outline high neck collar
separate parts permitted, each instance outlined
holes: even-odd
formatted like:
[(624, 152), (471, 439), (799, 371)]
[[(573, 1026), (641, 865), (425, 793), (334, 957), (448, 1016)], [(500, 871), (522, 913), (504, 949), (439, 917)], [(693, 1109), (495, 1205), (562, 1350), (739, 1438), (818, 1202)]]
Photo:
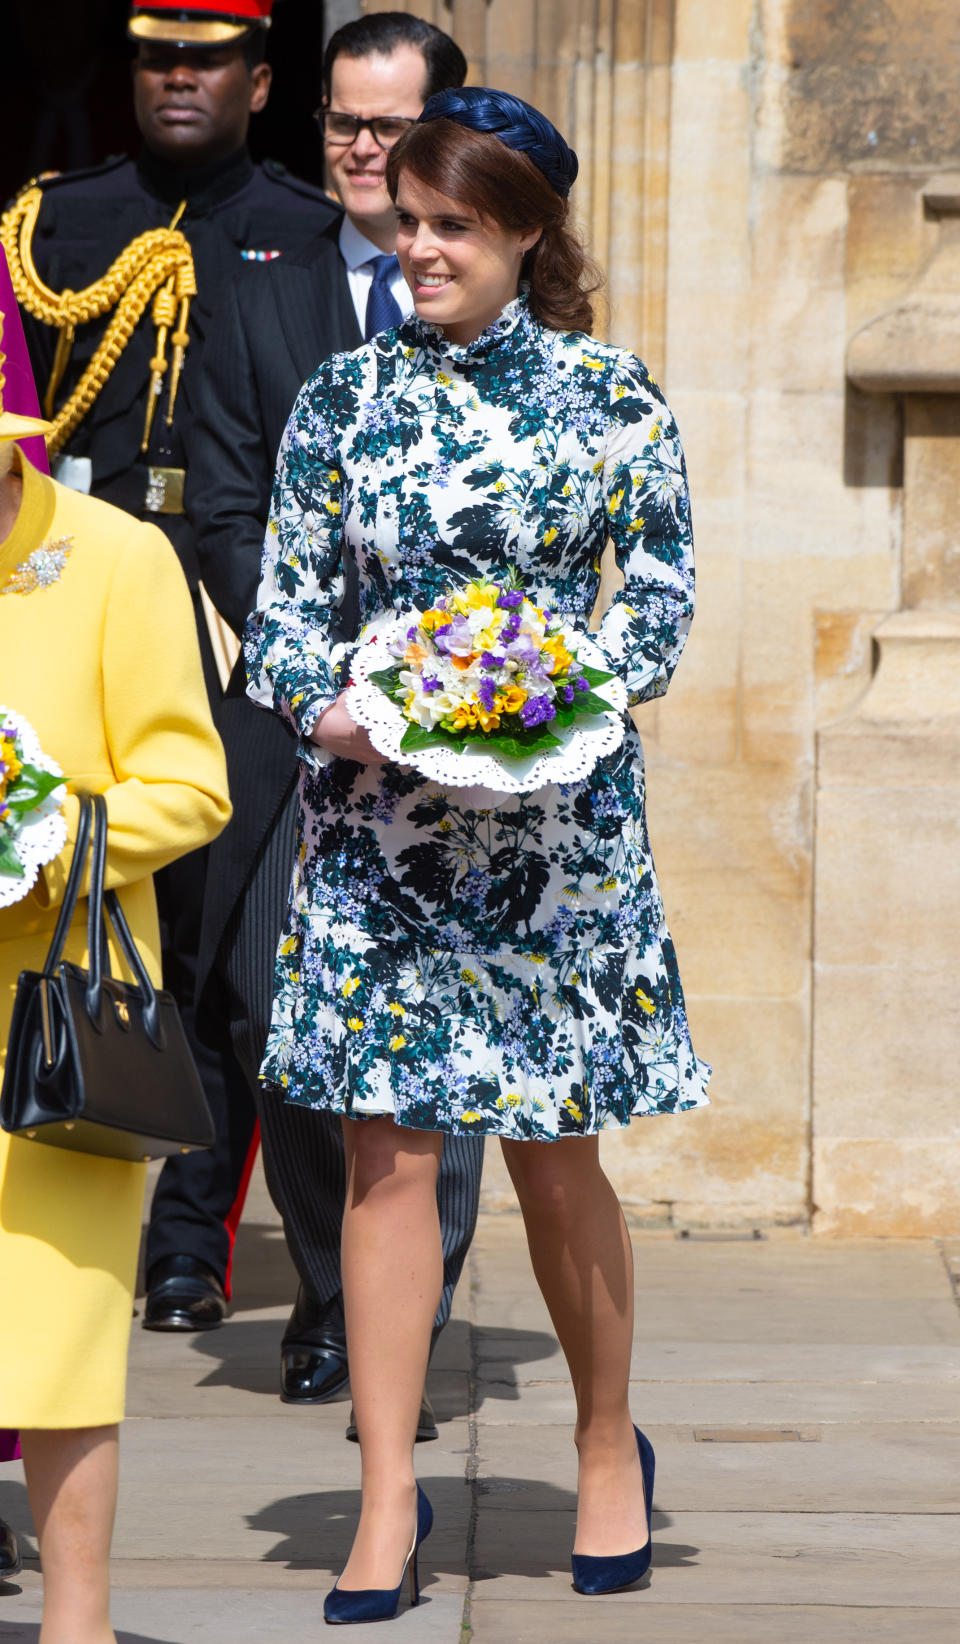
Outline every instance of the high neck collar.
[(451, 341), (438, 325), (425, 321), (416, 316), (407, 323), (415, 329), (417, 343), (429, 354), (455, 366), (469, 366), (488, 359), (506, 345), (514, 345), (533, 336), (537, 324), (530, 312), (527, 289), (523, 289), (501, 312), (497, 319), (470, 343), (460, 345)]
[(191, 167), (178, 166), (143, 148), (136, 161), (138, 177), (147, 191), (173, 209), (183, 200), (187, 201), (188, 213), (195, 215), (218, 205), (238, 193), (254, 176), (254, 167), (248, 149), (244, 146), (230, 155), (207, 164)]
[(17, 446), (14, 458), (14, 472), (19, 471), (22, 482), (22, 493), (20, 507), (10, 533), (0, 545), (0, 582), (5, 582), (9, 574), (41, 544), (52, 524), (56, 508), (56, 493), (54, 482), (34, 467)]

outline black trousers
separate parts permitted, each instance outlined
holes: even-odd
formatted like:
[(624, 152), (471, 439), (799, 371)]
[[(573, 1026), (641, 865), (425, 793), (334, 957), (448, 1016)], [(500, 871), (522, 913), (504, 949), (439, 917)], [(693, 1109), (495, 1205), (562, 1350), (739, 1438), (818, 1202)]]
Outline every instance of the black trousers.
[[(176, 999), (216, 1127), (214, 1147), (168, 1158), (156, 1183), (144, 1259), (149, 1280), (150, 1268), (166, 1256), (187, 1254), (203, 1262), (228, 1286), (234, 1227), (240, 1211), (254, 1142), (257, 1114), (248, 1078), (234, 1055), (228, 1024), (205, 1009), (199, 1021), (196, 982), (202, 911), (210, 854), (209, 846), (175, 861), (155, 875), (164, 982)], [(222, 694), (199, 594), (192, 592), (204, 678), (214, 714)]]
[[(256, 1078), (267, 1037), (273, 998), (274, 960), (287, 905), (295, 848), (298, 796), (295, 787), (263, 845), (243, 898), (235, 910), (220, 948), (216, 978), (227, 1005), (235, 1060), (246, 1070), (259, 1112), (265, 1174), (271, 1197), (282, 1217), (289, 1248), (305, 1291), (323, 1305), (340, 1292), (340, 1238), (345, 1189), (344, 1156), (340, 1117), (290, 1104), (274, 1089), (261, 1087)], [(443, 1243), (444, 1285), (436, 1322), (440, 1328), (449, 1316), (453, 1295), (476, 1227), (483, 1156), (483, 1139), (446, 1137), (438, 1179), (438, 1206)]]
[(223, 1283), (227, 1283), (237, 1200), (245, 1180), (257, 1116), (249, 1079), (235, 1056), (227, 1022), (205, 1008), (199, 1024), (195, 987), (201, 915), (209, 852), (206, 848), (175, 861), (154, 877), (160, 919), (164, 982), (177, 1000), (214, 1121), (216, 1136), (214, 1147), (168, 1158), (157, 1180), (147, 1237), (145, 1258), (147, 1274), (158, 1261), (172, 1255), (187, 1254), (207, 1264)]

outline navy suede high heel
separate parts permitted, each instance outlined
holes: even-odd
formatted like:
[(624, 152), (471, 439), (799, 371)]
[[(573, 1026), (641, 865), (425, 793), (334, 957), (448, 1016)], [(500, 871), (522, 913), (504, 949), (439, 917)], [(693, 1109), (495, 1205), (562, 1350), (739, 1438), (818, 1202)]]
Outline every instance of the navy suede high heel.
[(639, 1581), (650, 1567), (652, 1551), (651, 1522), (655, 1461), (653, 1448), (640, 1430), (634, 1427), (641, 1464), (648, 1535), (646, 1544), (635, 1552), (607, 1557), (572, 1554), (573, 1584), (577, 1592), (587, 1595), (596, 1595), (614, 1592)]
[(324, 1599), (324, 1620), (331, 1624), (347, 1624), (393, 1619), (398, 1613), (401, 1590), (409, 1568), (411, 1607), (419, 1603), (420, 1593), (418, 1570), (418, 1555), (420, 1546), (429, 1534), (433, 1524), (433, 1513), (428, 1499), (418, 1483), (417, 1490), (417, 1522), (413, 1544), (406, 1560), (399, 1584), (395, 1589), (341, 1590), (337, 1584)]

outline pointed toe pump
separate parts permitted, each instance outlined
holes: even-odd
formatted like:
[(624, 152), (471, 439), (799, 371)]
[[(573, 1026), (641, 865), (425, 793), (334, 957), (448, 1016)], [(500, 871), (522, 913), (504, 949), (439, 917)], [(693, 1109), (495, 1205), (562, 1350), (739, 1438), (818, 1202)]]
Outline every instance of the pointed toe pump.
[(418, 1568), (418, 1557), (420, 1546), (429, 1534), (433, 1524), (433, 1513), (428, 1499), (418, 1484), (417, 1489), (417, 1521), (413, 1543), (404, 1565), (400, 1581), (395, 1589), (340, 1590), (338, 1583), (326, 1597), (324, 1604), (324, 1620), (331, 1624), (349, 1624), (393, 1619), (398, 1613), (402, 1588), (409, 1570), (411, 1608), (419, 1603), (420, 1595)]
[(607, 1557), (572, 1554), (573, 1584), (576, 1592), (587, 1595), (597, 1595), (611, 1593), (631, 1585), (640, 1580), (650, 1567), (652, 1551), (651, 1522), (655, 1461), (653, 1448), (640, 1430), (634, 1427), (641, 1465), (648, 1535), (645, 1545), (635, 1552)]

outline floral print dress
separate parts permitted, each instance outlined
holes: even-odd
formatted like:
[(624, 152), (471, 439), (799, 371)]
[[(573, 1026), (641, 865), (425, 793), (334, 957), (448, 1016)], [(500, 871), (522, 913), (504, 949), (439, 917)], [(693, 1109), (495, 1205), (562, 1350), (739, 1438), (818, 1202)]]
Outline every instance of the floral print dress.
[(690, 518), (682, 453), (670, 411), (641, 363), (626, 351), (539, 325), (521, 294), (477, 341), (461, 348), (416, 318), (323, 365), (300, 392), (282, 443), (258, 601), (245, 638), (251, 696), (285, 715), (301, 735), (300, 828), (288, 916), (277, 957), (273, 1020), (261, 1075), (297, 1103), (359, 1117), (389, 1114), (405, 1127), (543, 1141), (623, 1126), (634, 1116), (703, 1106), (710, 1069), (692, 1051), (674, 947), (666, 927), (646, 831), (642, 748), (631, 722), (621, 747), (581, 782), (514, 797), (479, 789), (445, 789), (403, 765), (362, 765), (330, 756), (304, 739), (349, 677), (350, 648), (338, 639), (343, 610), (358, 599), (361, 619), (427, 606), (460, 579), (518, 569), (532, 598), (585, 630), (598, 593), (600, 555), (609, 536), (625, 579), (596, 636), (635, 703), (663, 694), (684, 642), (694, 605)]

